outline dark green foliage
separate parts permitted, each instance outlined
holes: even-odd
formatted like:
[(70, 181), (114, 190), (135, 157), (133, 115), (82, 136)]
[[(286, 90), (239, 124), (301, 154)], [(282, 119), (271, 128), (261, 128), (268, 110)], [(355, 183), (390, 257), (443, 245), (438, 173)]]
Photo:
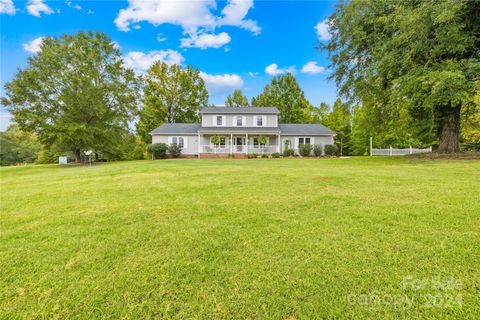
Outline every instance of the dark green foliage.
[(258, 157), (258, 155), (254, 153), (250, 154), (247, 154), (247, 158), (249, 159), (253, 159)]
[(33, 134), (22, 131), (18, 125), (12, 123), (5, 132), (0, 132), (0, 165), (4, 166), (21, 163), (31, 163), (37, 160), (38, 154), (42, 147), (36, 136)]
[(28, 58), (27, 66), (16, 73), (13, 80), (5, 85), (6, 97), (2, 100), (2, 104), (9, 106), (15, 121), (22, 130), (34, 132), (38, 138), (47, 148), (53, 145), (62, 151), (73, 151), (78, 162), (83, 151), (88, 150), (107, 153), (114, 156), (118, 153), (123, 142), (122, 138), (129, 130), (128, 125), (136, 110), (139, 91), (138, 81), (132, 70), (124, 69), (119, 50), (113, 44), (111, 39), (103, 33), (80, 32), (74, 35), (64, 35), (59, 38), (51, 37), (44, 37), (40, 52)]
[(207, 106), (208, 102), (208, 93), (203, 80), (200, 76), (200, 71), (190, 66), (183, 68), (179, 65), (173, 65), (169, 66), (162, 62), (158, 61), (149, 68), (145, 76), (144, 99), (144, 106), (140, 113), (140, 117), (137, 123), (137, 132), (143, 139), (148, 144), (151, 140), (150, 132), (163, 123), (194, 123), (199, 121), (199, 112), (201, 108)]
[(285, 149), (283, 152), (283, 156), (286, 157), (291, 157), (295, 155), (295, 151), (292, 149)]
[(233, 95), (228, 95), (226, 101), (225, 100), (225, 105), (229, 107), (247, 107), (249, 104), (248, 98), (242, 94), (241, 90), (240, 89), (236, 89), (235, 91), (234, 89)]
[(157, 143), (153, 144), (149, 144), (147, 148), (148, 152), (150, 152), (153, 156), (154, 159), (165, 159), (167, 155), (168, 147), (168, 145), (164, 143)]
[(288, 74), (275, 77), (272, 79), (270, 84), (265, 86), (262, 93), (256, 97), (252, 98), (252, 106), (276, 106), (280, 111), (278, 119), (279, 123), (302, 123), (309, 122), (311, 118), (310, 113), (311, 106), (305, 97), (303, 92), (292, 74), (288, 73)]
[[(377, 133), (385, 127), (394, 132), (396, 127), (391, 126), (390, 119), (395, 123), (396, 119), (392, 119), (392, 109), (409, 122), (409, 132), (415, 137), (426, 137), (424, 144), (428, 142), (430, 132), (434, 133), (439, 145), (439, 152), (457, 152), (458, 148), (461, 110), (475, 93), (475, 82), (480, 74), (480, 8), (477, 1), (387, 1), (357, 1), (353, 0), (339, 5), (329, 21), (333, 37), (324, 47), (329, 51), (335, 78), (340, 93), (354, 101), (360, 101), (363, 108), (370, 109), (363, 112), (367, 122), (384, 122), (382, 126), (373, 128)], [(403, 111), (407, 111), (411, 118), (407, 117)], [(396, 132), (392, 138), (401, 136)], [(403, 122), (399, 127), (404, 128)]]
[(272, 158), (280, 158), (280, 153), (276, 152), (275, 152), (271, 154)]
[(324, 147), (324, 151), (325, 155), (330, 156), (332, 156), (336, 155), (337, 151), (337, 146), (335, 145), (325, 145)]
[(322, 155), (322, 146), (320, 145), (314, 145), (313, 148), (313, 152), (316, 157), (317, 155), (317, 157)]
[(312, 149), (312, 145), (310, 144), (300, 144), (298, 148), (298, 151), (300, 155), (305, 157), (306, 156), (310, 156)]
[(170, 144), (168, 147), (168, 152), (173, 158), (177, 158), (180, 157), (182, 151), (182, 147), (181, 147), (176, 144)]
[(261, 158), (269, 158), (269, 155), (267, 154), (263, 154), (262, 153)]

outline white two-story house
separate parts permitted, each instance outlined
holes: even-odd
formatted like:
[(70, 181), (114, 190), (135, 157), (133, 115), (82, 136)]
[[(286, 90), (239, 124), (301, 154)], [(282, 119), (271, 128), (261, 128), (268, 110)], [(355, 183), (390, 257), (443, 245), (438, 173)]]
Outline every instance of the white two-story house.
[(276, 152), (282, 153), (286, 148), (298, 151), (299, 144), (307, 144), (324, 146), (333, 143), (334, 132), (320, 124), (278, 124), (278, 109), (274, 107), (206, 107), (201, 112), (201, 123), (165, 123), (151, 132), (153, 143), (179, 144), (182, 148), (182, 154), (187, 156), (210, 157), (244, 157), (248, 154), (270, 154)]

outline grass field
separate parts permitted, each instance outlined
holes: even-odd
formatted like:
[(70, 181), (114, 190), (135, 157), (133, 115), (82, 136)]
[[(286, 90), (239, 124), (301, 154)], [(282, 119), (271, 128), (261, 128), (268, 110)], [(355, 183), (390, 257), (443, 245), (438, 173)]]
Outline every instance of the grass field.
[(0, 297), (0, 314), (2, 318), (118, 319), (171, 318), (287, 319), (348, 318), (364, 319), (423, 318), (477, 319), (480, 314), (480, 161), (415, 161), (402, 158), (352, 158), (336, 159), (172, 160), (112, 163), (87, 167), (34, 166), (1, 168)]

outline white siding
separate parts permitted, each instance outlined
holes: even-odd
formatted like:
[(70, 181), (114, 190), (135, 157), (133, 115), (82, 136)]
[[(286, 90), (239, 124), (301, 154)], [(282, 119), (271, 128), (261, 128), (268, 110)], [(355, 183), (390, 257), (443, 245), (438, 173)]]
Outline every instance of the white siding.
[(171, 138), (172, 137), (177, 137), (179, 136), (184, 137), (186, 146), (182, 149), (182, 154), (198, 154), (198, 137), (196, 134), (195, 136), (189, 135), (184, 135), (178, 134), (180, 135), (153, 135), (152, 138), (152, 143), (161, 143), (170, 144)]

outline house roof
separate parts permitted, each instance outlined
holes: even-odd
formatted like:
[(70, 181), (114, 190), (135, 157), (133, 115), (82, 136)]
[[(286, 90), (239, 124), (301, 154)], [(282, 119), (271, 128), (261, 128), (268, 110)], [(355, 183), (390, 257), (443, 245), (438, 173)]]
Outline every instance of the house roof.
[(335, 132), (324, 126), (320, 124), (278, 124), (281, 134), (290, 134), (294, 135), (298, 134), (305, 135), (334, 135)]
[(233, 126), (211, 127), (203, 127), (198, 123), (165, 123), (152, 131), (151, 134), (190, 134), (192, 135), (200, 133), (216, 132), (241, 133), (248, 133), (252, 132), (257, 133), (279, 133), (282, 135), (333, 135), (336, 133), (321, 124), (279, 124), (278, 127), (239, 127)]
[(199, 129), (202, 125), (198, 123), (165, 123), (160, 126), (152, 131), (151, 134), (197, 134)]
[(214, 132), (243, 133), (247, 133), (251, 132), (260, 133), (280, 133), (280, 132), (279, 128), (275, 127), (244, 127), (228, 126), (225, 126), (221, 127), (202, 127), (197, 131), (201, 133), (210, 132)]
[(200, 113), (207, 114), (245, 114), (249, 113), (262, 114), (278, 114), (279, 110), (275, 107), (205, 107)]

